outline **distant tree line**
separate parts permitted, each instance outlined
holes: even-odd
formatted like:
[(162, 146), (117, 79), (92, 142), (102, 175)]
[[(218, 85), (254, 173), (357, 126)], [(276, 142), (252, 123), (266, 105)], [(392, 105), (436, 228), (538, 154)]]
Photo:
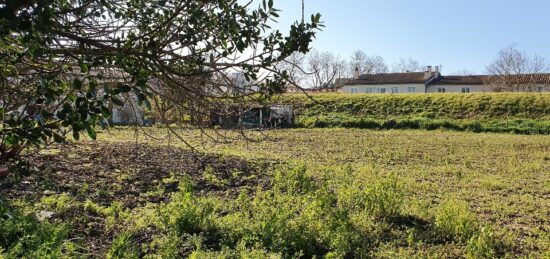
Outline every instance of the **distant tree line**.
[(487, 72), (490, 76), (487, 83), (491, 84), (495, 91), (517, 92), (528, 91), (536, 91), (535, 87), (545, 86), (550, 85), (550, 77), (544, 73), (548, 73), (548, 65), (543, 57), (536, 55), (530, 55), (525, 52), (518, 50), (516, 43), (501, 50), (493, 62), (487, 66)]
[[(320, 51), (314, 49), (307, 54), (295, 53), (278, 65), (279, 69), (288, 71), (290, 77), (297, 86), (296, 90), (306, 89), (331, 90), (343, 84), (348, 80), (358, 76), (367, 74), (390, 73), (423, 72), (427, 66), (412, 58), (403, 58), (389, 66), (380, 55), (370, 55), (360, 50), (356, 50), (347, 58), (336, 55), (329, 51)], [(491, 85), (495, 91), (505, 91), (509, 92), (524, 91), (535, 91), (534, 86), (550, 85), (550, 80), (545, 80), (549, 68), (544, 58), (537, 55), (532, 56), (518, 49), (516, 43), (499, 51), (496, 57), (486, 68), (486, 83)], [(473, 75), (469, 70), (463, 70), (452, 73), (458, 75)]]
[(419, 64), (419, 62), (412, 58), (402, 58), (396, 63), (390, 66), (385, 62), (384, 58), (378, 55), (370, 55), (360, 50), (354, 51), (348, 59), (336, 55), (329, 51), (321, 51), (313, 49), (307, 55), (302, 53), (294, 53), (284, 61), (278, 64), (279, 69), (288, 71), (296, 86), (300, 86), (295, 90), (302, 90), (299, 88), (312, 89), (325, 89), (329, 90), (341, 84), (346, 79), (353, 78), (359, 75), (384, 73), (393, 72), (421, 72), (425, 66)]

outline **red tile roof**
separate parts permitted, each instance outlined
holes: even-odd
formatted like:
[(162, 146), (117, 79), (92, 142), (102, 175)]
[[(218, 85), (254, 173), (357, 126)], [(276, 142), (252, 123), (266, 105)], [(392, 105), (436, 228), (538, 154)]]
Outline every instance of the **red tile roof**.
[(519, 75), (497, 76), (486, 76), (487, 80), (487, 84), (492, 82), (497, 83), (502, 82), (500, 83), (515, 84), (519, 85), (524, 84), (550, 84), (550, 74), (546, 73), (541, 73), (537, 74), (525, 74)]
[(488, 76), (478, 75), (471, 75), (469, 76), (442, 76), (438, 79), (431, 82), (431, 84), (436, 85), (482, 85), (486, 83), (488, 79)]
[(366, 85), (389, 84), (424, 84), (426, 81), (424, 72), (415, 72), (413, 73), (393, 73), (373, 74), (361, 75), (358, 79), (352, 80), (346, 83), (346, 85)]
[(515, 84), (525, 84), (529, 83), (542, 84), (550, 84), (550, 74), (545, 73), (535, 74), (512, 75), (500, 77), (501, 76), (479, 75), (457, 76), (441, 76), (440, 74), (436, 77), (426, 78), (424, 72), (413, 72), (409, 73), (394, 73), (372, 74), (363, 75), (356, 79), (352, 79), (345, 82), (344, 85), (373, 85), (396, 84), (415, 84), (438, 85), (478, 85), (491, 84), (491, 82), (503, 82)]

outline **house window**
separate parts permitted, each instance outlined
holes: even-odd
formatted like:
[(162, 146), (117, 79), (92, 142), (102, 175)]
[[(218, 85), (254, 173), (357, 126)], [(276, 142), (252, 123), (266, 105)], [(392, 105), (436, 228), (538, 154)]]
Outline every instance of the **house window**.
[(470, 93), (470, 87), (463, 87), (461, 91), (463, 92), (461, 93)]
[(544, 87), (541, 86), (537, 87), (537, 92), (543, 92), (543, 88)]
[(399, 93), (399, 88), (397, 87), (392, 87), (391, 89), (391, 93)]
[(408, 87), (407, 90), (408, 93), (412, 93), (416, 92), (416, 87)]
[(373, 93), (373, 89), (371, 88), (366, 88), (366, 93)]
[(354, 94), (359, 93), (359, 92), (358, 88), (354, 88), (356, 87), (352, 88), (351, 89), (351, 93)]
[(379, 89), (379, 93), (386, 93), (386, 88), (379, 88), (378, 91)]
[(445, 93), (446, 91), (446, 89), (444, 88), (437, 88), (437, 92), (440, 93)]

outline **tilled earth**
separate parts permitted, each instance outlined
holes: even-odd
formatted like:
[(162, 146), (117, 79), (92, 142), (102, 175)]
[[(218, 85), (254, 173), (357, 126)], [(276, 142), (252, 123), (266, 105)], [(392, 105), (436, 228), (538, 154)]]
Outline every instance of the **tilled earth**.
[[(39, 153), (27, 155), (26, 160), (36, 169), (23, 175), (11, 175), (6, 179), (0, 181), (0, 196), (12, 201), (20, 199), (29, 202), (38, 202), (44, 197), (65, 193), (81, 202), (88, 200), (103, 206), (108, 206), (115, 202), (120, 202), (126, 209), (132, 209), (150, 202), (156, 203), (169, 201), (171, 193), (178, 191), (179, 181), (185, 177), (191, 177), (196, 195), (210, 195), (234, 197), (244, 189), (268, 188), (267, 164), (258, 162), (250, 162), (241, 158), (199, 153), (176, 148), (129, 143), (116, 143), (88, 142), (53, 146)], [(102, 254), (109, 247), (113, 234), (104, 230), (105, 220), (99, 215), (79, 209), (74, 209), (62, 213), (54, 214), (50, 220), (62, 222), (71, 222), (71, 238), (84, 240), (89, 252), (96, 255)], [(160, 188), (163, 192), (154, 192)], [(156, 195), (143, 195), (148, 193), (153, 193)]]

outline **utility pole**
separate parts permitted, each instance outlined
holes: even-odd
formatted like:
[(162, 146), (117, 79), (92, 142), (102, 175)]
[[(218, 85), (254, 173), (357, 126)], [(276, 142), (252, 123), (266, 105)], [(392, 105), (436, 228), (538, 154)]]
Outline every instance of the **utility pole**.
[(303, 24), (305, 20), (304, 17), (304, 8), (305, 4), (304, 6), (304, 0), (302, 0), (302, 22)]

